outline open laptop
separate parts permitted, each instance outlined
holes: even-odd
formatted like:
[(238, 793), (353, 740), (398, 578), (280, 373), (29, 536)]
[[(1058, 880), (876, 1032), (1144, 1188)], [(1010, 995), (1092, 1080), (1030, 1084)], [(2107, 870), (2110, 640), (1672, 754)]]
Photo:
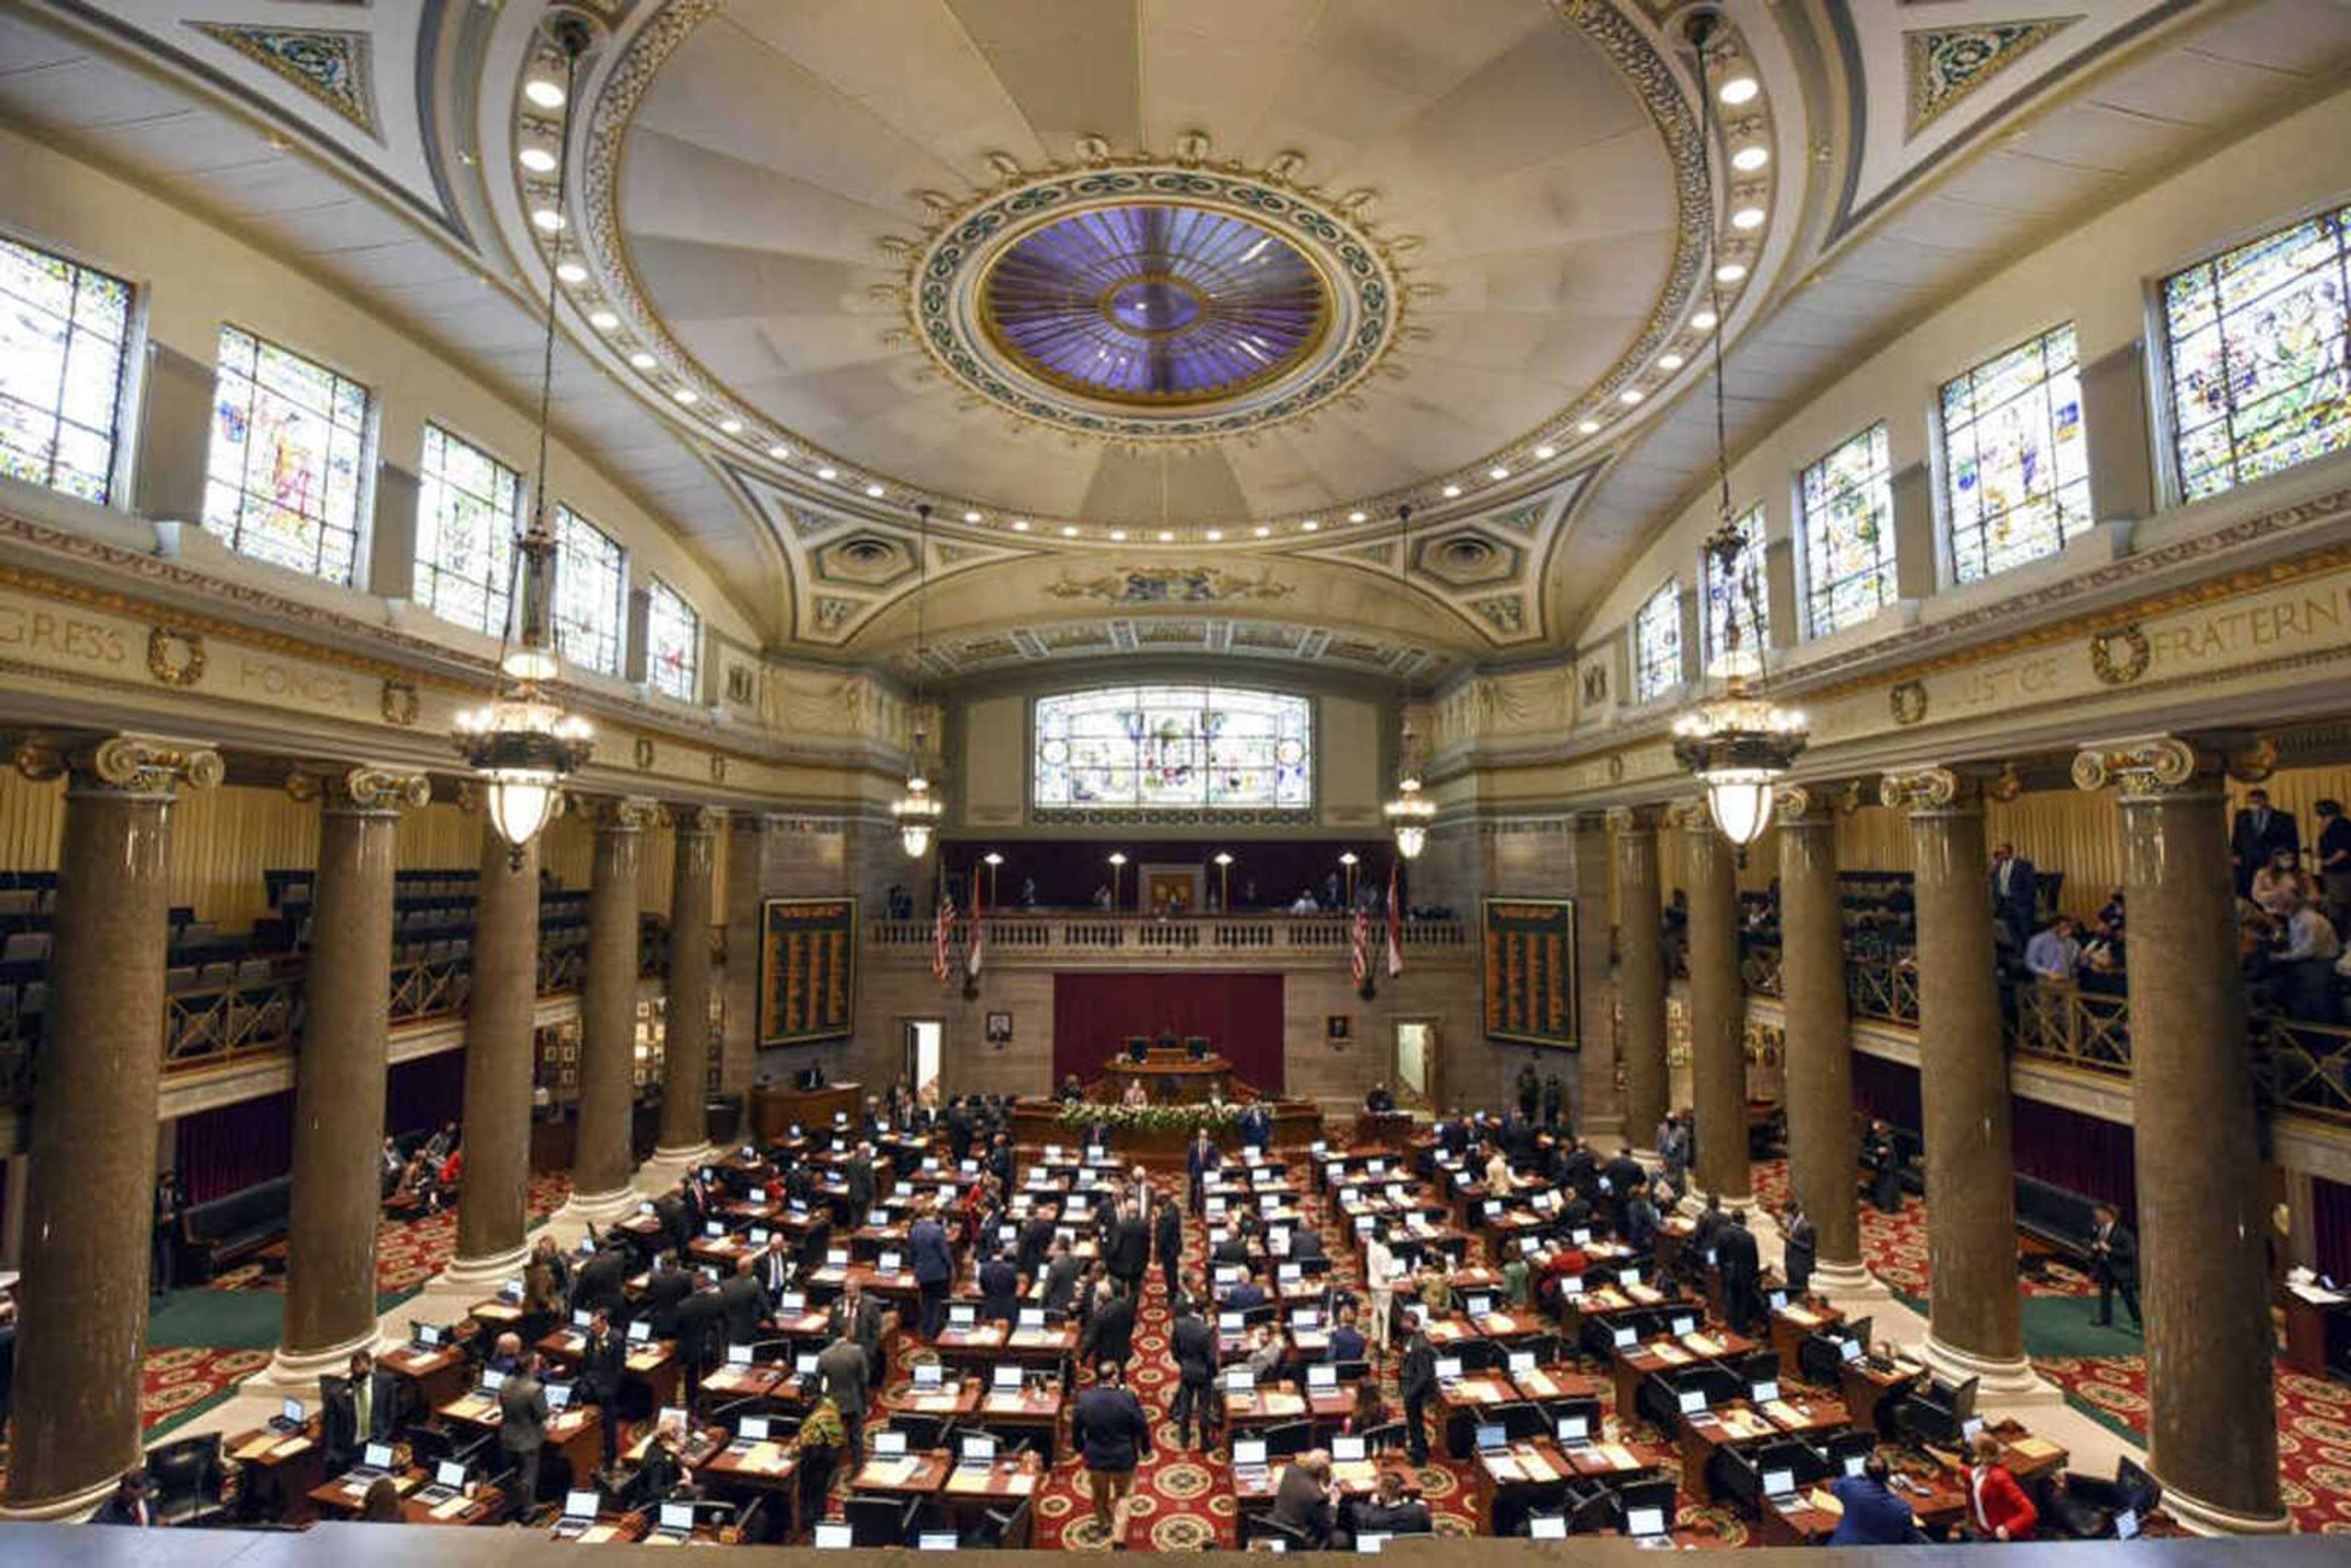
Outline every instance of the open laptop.
[(1364, 1460), (1368, 1457), (1367, 1439), (1362, 1436), (1334, 1436), (1331, 1441), (1331, 1456), (1335, 1462), (1357, 1462)]
[(1792, 1469), (1782, 1467), (1763, 1469), (1761, 1475), (1761, 1489), (1763, 1499), (1776, 1506), (1784, 1506), (1793, 1502), (1796, 1490), (1795, 1474)]
[(942, 1364), (936, 1362), (916, 1363), (912, 1369), (912, 1385), (918, 1392), (936, 1392), (944, 1386), (944, 1369)]
[(949, 1305), (948, 1311), (947, 1326), (951, 1328), (968, 1329), (976, 1326), (977, 1319), (977, 1307), (966, 1302)]
[(1564, 1540), (1568, 1534), (1565, 1516), (1558, 1514), (1531, 1514), (1528, 1519), (1530, 1536), (1533, 1540)]
[(903, 1431), (884, 1430), (872, 1435), (871, 1446), (872, 1457), (878, 1459), (894, 1459), (905, 1457), (907, 1450), (907, 1435)]
[(746, 1416), (739, 1418), (736, 1438), (728, 1447), (735, 1451), (747, 1451), (751, 1446), (769, 1440), (770, 1426), (769, 1417), (763, 1416)]
[(1237, 1438), (1233, 1440), (1231, 1448), (1231, 1466), (1236, 1479), (1262, 1483), (1268, 1474), (1268, 1445), (1264, 1438)]
[(953, 1531), (924, 1530), (917, 1534), (916, 1549), (925, 1552), (955, 1552), (960, 1544), (958, 1534)]
[(1759, 1406), (1779, 1400), (1782, 1396), (1780, 1382), (1775, 1378), (1757, 1381), (1750, 1385), (1750, 1397), (1751, 1402)]
[(1480, 1423), (1475, 1429), (1475, 1447), (1480, 1454), (1498, 1452), (1507, 1449), (1510, 1444), (1506, 1426), (1499, 1423)]
[(1327, 1390), (1336, 1388), (1338, 1381), (1338, 1370), (1335, 1364), (1317, 1364), (1307, 1367), (1307, 1384), (1311, 1390)]
[(283, 1435), (289, 1435), (302, 1429), (306, 1420), (306, 1407), (299, 1398), (282, 1398), (280, 1413), (266, 1423), (271, 1429)]
[(1024, 1369), (1017, 1364), (998, 1364), (993, 1367), (991, 1373), (991, 1387), (998, 1392), (1017, 1392), (1024, 1385)]
[(1538, 1360), (1533, 1351), (1514, 1351), (1508, 1354), (1507, 1364), (1509, 1374), (1514, 1378), (1531, 1374), (1536, 1371)]
[(370, 1481), (391, 1473), (393, 1463), (393, 1448), (389, 1443), (368, 1443), (363, 1448), (360, 1462), (346, 1473), (346, 1480)]
[(1555, 1435), (1560, 1444), (1573, 1448), (1588, 1445), (1592, 1438), (1590, 1418), (1583, 1414), (1560, 1416), (1555, 1422)]
[(1355, 1550), (1358, 1554), (1377, 1554), (1384, 1549), (1390, 1538), (1388, 1534), (1381, 1532), (1362, 1532), (1355, 1538)]
[(852, 1527), (844, 1522), (819, 1522), (813, 1528), (813, 1544), (815, 1548), (827, 1550), (846, 1549), (853, 1547)]
[(1702, 1387), (1686, 1387), (1678, 1390), (1677, 1396), (1678, 1413), (1685, 1415), (1693, 1415), (1704, 1412), (1708, 1407), (1706, 1393)]
[(994, 1465), (997, 1456), (997, 1440), (993, 1436), (980, 1433), (967, 1433), (961, 1437), (956, 1469), (965, 1471), (985, 1471)]
[(600, 1495), (596, 1490), (576, 1490), (566, 1492), (561, 1516), (553, 1530), (554, 1538), (559, 1540), (572, 1538), (583, 1533), (595, 1523), (601, 1501)]
[(1435, 1362), (1435, 1374), (1440, 1385), (1457, 1384), (1462, 1379), (1464, 1368), (1462, 1360), (1459, 1356), (1437, 1357)]
[(442, 1326), (412, 1320), (412, 1343), (420, 1349), (429, 1350), (440, 1348), (446, 1343), (445, 1331)]
[(429, 1508), (447, 1501), (458, 1495), (466, 1484), (467, 1469), (463, 1460), (443, 1459), (436, 1464), (432, 1483), (421, 1490), (416, 1500)]
[(1638, 1543), (1648, 1545), (1666, 1542), (1669, 1523), (1664, 1509), (1653, 1505), (1627, 1509), (1625, 1519), (1625, 1534)]

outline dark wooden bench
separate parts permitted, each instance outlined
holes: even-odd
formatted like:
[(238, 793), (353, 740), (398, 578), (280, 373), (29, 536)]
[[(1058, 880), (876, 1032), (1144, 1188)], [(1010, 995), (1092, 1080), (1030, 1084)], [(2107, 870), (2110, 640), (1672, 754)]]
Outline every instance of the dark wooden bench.
[(183, 1209), (179, 1216), (179, 1238), (184, 1259), (195, 1268), (197, 1279), (211, 1280), (227, 1266), (263, 1251), (286, 1236), (290, 1205), (291, 1178), (289, 1175), (266, 1181)]

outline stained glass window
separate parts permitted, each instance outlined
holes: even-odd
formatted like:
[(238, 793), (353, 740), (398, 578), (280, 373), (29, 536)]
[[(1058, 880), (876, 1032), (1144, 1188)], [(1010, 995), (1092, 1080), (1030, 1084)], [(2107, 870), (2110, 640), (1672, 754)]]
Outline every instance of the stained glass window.
[(0, 239), (0, 473), (102, 505), (110, 499), (132, 290), (123, 281), (47, 253)]
[(2208, 260), (2165, 280), (2162, 287), (2177, 464), (2184, 498), (2201, 499), (2351, 444), (2351, 358), (2346, 358), (2346, 321), (2351, 319), (2351, 206), (2295, 225)]
[(2092, 520), (2074, 329), (2069, 323), (1980, 363), (1940, 389), (1945, 490), (1957, 580), (1968, 583), (2054, 553), (2087, 529)]
[(367, 432), (368, 396), (365, 388), (313, 361), (237, 329), (224, 325), (219, 334), (213, 426), (208, 453), (204, 526), (240, 553), (341, 584), (354, 580)]
[(625, 587), (622, 551), (618, 542), (566, 506), (556, 508), (558, 558), (553, 622), (559, 653), (576, 664), (600, 674), (618, 674), (621, 665)]
[(1636, 612), (1634, 626), (1634, 672), (1635, 701), (1645, 702), (1658, 696), (1677, 686), (1683, 679), (1681, 612), (1676, 585), (1670, 581), (1650, 597)]
[(684, 702), (699, 701), (698, 679), (701, 633), (700, 616), (684, 597), (655, 578), (649, 587), (646, 652), (648, 677), (656, 690)]
[(423, 441), (418, 524), (415, 595), (418, 602), (445, 619), (496, 637), (506, 633), (512, 585), (513, 539), (517, 528), (521, 486), (517, 472), (436, 425), (426, 424)]
[(1813, 636), (1824, 636), (1865, 621), (1893, 598), (1896, 578), (1887, 428), (1881, 423), (1844, 442), (1805, 470), (1802, 477), (1802, 523), (1809, 629)]
[(1309, 698), (1275, 692), (1181, 685), (1099, 688), (1042, 697), (1035, 705), (1034, 803), (1040, 809), (1193, 810), (1307, 809), (1312, 804), (1312, 719)]
[[(1768, 641), (1770, 624), (1764, 510), (1758, 505), (1737, 520), (1736, 526), (1745, 542), (1731, 571), (1726, 574), (1710, 557), (1702, 556), (1701, 568), (1706, 591), (1706, 649), (1708, 675), (1751, 674), (1760, 669), (1761, 650)], [(1736, 670), (1727, 661), (1729, 625), (1734, 613), (1738, 622), (1740, 653)]]

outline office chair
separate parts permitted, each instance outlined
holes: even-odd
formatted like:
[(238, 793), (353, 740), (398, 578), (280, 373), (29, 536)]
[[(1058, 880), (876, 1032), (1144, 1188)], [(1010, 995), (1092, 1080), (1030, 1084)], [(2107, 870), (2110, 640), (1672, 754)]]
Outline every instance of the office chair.
[(217, 1432), (173, 1440), (148, 1451), (145, 1463), (155, 1487), (154, 1512), (159, 1521), (168, 1525), (201, 1525), (225, 1519), (229, 1510), (223, 1493), (227, 1476), (221, 1458), (221, 1435)]
[(1605, 1484), (1596, 1483), (1582, 1486), (1572, 1483), (1564, 1505), (1569, 1534), (1592, 1534), (1619, 1528), (1623, 1521), (1616, 1492)]
[(1759, 1383), (1779, 1381), (1782, 1371), (1778, 1355), (1770, 1350), (1753, 1352), (1734, 1363), (1735, 1374), (1743, 1389)]
[(914, 1522), (924, 1500), (852, 1494), (844, 1504), (844, 1516), (851, 1528), (852, 1544), (859, 1547), (899, 1546), (911, 1542)]
[(975, 1548), (1021, 1550), (1030, 1546), (1033, 1539), (1033, 1496), (1022, 1499), (1011, 1510), (984, 1510), (978, 1521), (964, 1534), (959, 1544)]
[(1633, 1512), (1646, 1508), (1654, 1508), (1661, 1511), (1669, 1527), (1677, 1520), (1679, 1508), (1677, 1483), (1670, 1479), (1631, 1483), (1616, 1489), (1614, 1497), (1618, 1508), (1616, 1526), (1622, 1528), (1626, 1518)]
[(1262, 1428), (1261, 1434), (1267, 1445), (1269, 1458), (1292, 1456), (1305, 1452), (1313, 1447), (1313, 1423), (1308, 1419), (1278, 1424)]
[(1602, 1405), (1598, 1397), (1587, 1396), (1556, 1399), (1541, 1406), (1545, 1423), (1544, 1435), (1555, 1434), (1562, 1419), (1583, 1418), (1591, 1440), (1599, 1441), (1603, 1428)]
[(1271, 1540), (1282, 1542), (1285, 1552), (1312, 1551), (1312, 1542), (1305, 1530), (1286, 1524), (1268, 1511), (1248, 1513), (1243, 1516), (1242, 1545), (1245, 1550), (1251, 1542), (1261, 1540)]
[(1513, 1441), (1547, 1436), (1553, 1430), (1542, 1409), (1531, 1401), (1513, 1401), (1488, 1407), (1484, 1419), (1489, 1424), (1499, 1423), (1503, 1426), (1506, 1437)]
[(930, 1451), (951, 1446), (949, 1439), (955, 1429), (955, 1417), (914, 1413), (899, 1413), (893, 1416), (887, 1429), (905, 1434), (909, 1453)]
[(1377, 1453), (1392, 1452), (1407, 1447), (1406, 1424), (1399, 1418), (1370, 1428), (1361, 1434), (1365, 1441), (1367, 1452)]

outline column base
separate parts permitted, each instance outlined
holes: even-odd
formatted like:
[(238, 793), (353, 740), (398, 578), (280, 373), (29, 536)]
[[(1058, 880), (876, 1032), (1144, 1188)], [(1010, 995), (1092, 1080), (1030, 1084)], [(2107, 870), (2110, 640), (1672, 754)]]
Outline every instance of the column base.
[(550, 1218), (550, 1223), (609, 1223), (635, 1212), (642, 1195), (632, 1186), (626, 1185), (602, 1193), (573, 1193)]
[[(2284, 1534), (2293, 1529), (2291, 1518), (2282, 1508), (2275, 1515), (2247, 1515), (2199, 1500), (2165, 1481), (2161, 1507), (2199, 1536)], [(2150, 1459), (2150, 1474), (2157, 1473)]]
[[(1764, 1211), (1752, 1193), (1742, 1197), (1721, 1196), (1719, 1207), (1725, 1216), (1734, 1212), (1749, 1215), (1750, 1221)], [(1704, 1213), (1708, 1194), (1693, 1186), (1677, 1206), (1677, 1212), (1692, 1217)]]
[(316, 1396), (319, 1376), (326, 1374), (341, 1375), (347, 1371), (350, 1356), (358, 1350), (372, 1350), (381, 1337), (378, 1329), (374, 1328), (340, 1344), (316, 1351), (293, 1351), (281, 1347), (274, 1353), (267, 1366), (249, 1378), (247, 1382), (302, 1395), (306, 1397)]
[(528, 1244), (518, 1244), (510, 1249), (476, 1258), (455, 1257), (444, 1271), (427, 1283), (427, 1289), (443, 1286), (468, 1288), (495, 1287), (518, 1276), (528, 1256)]
[(0, 1521), (54, 1521), (84, 1518), (91, 1513), (114, 1492), (120, 1477), (110, 1475), (87, 1488), (56, 1498), (27, 1503), (10, 1503), (0, 1506)]
[(1837, 1264), (1816, 1262), (1812, 1272), (1812, 1284), (1815, 1293), (1848, 1300), (1878, 1301), (1891, 1299), (1893, 1292), (1859, 1263)]
[(677, 1184), (686, 1170), (709, 1155), (713, 1146), (706, 1141), (695, 1145), (682, 1146), (657, 1145), (650, 1157), (639, 1167), (632, 1180), (633, 1190), (643, 1196), (660, 1193)]
[(1916, 1358), (1946, 1381), (1957, 1383), (1971, 1378), (1979, 1380), (1978, 1407), (1990, 1401), (2008, 1406), (2063, 1403), (2063, 1392), (2033, 1373), (2029, 1357), (1989, 1357), (1949, 1345), (1930, 1333), (1912, 1350)]

